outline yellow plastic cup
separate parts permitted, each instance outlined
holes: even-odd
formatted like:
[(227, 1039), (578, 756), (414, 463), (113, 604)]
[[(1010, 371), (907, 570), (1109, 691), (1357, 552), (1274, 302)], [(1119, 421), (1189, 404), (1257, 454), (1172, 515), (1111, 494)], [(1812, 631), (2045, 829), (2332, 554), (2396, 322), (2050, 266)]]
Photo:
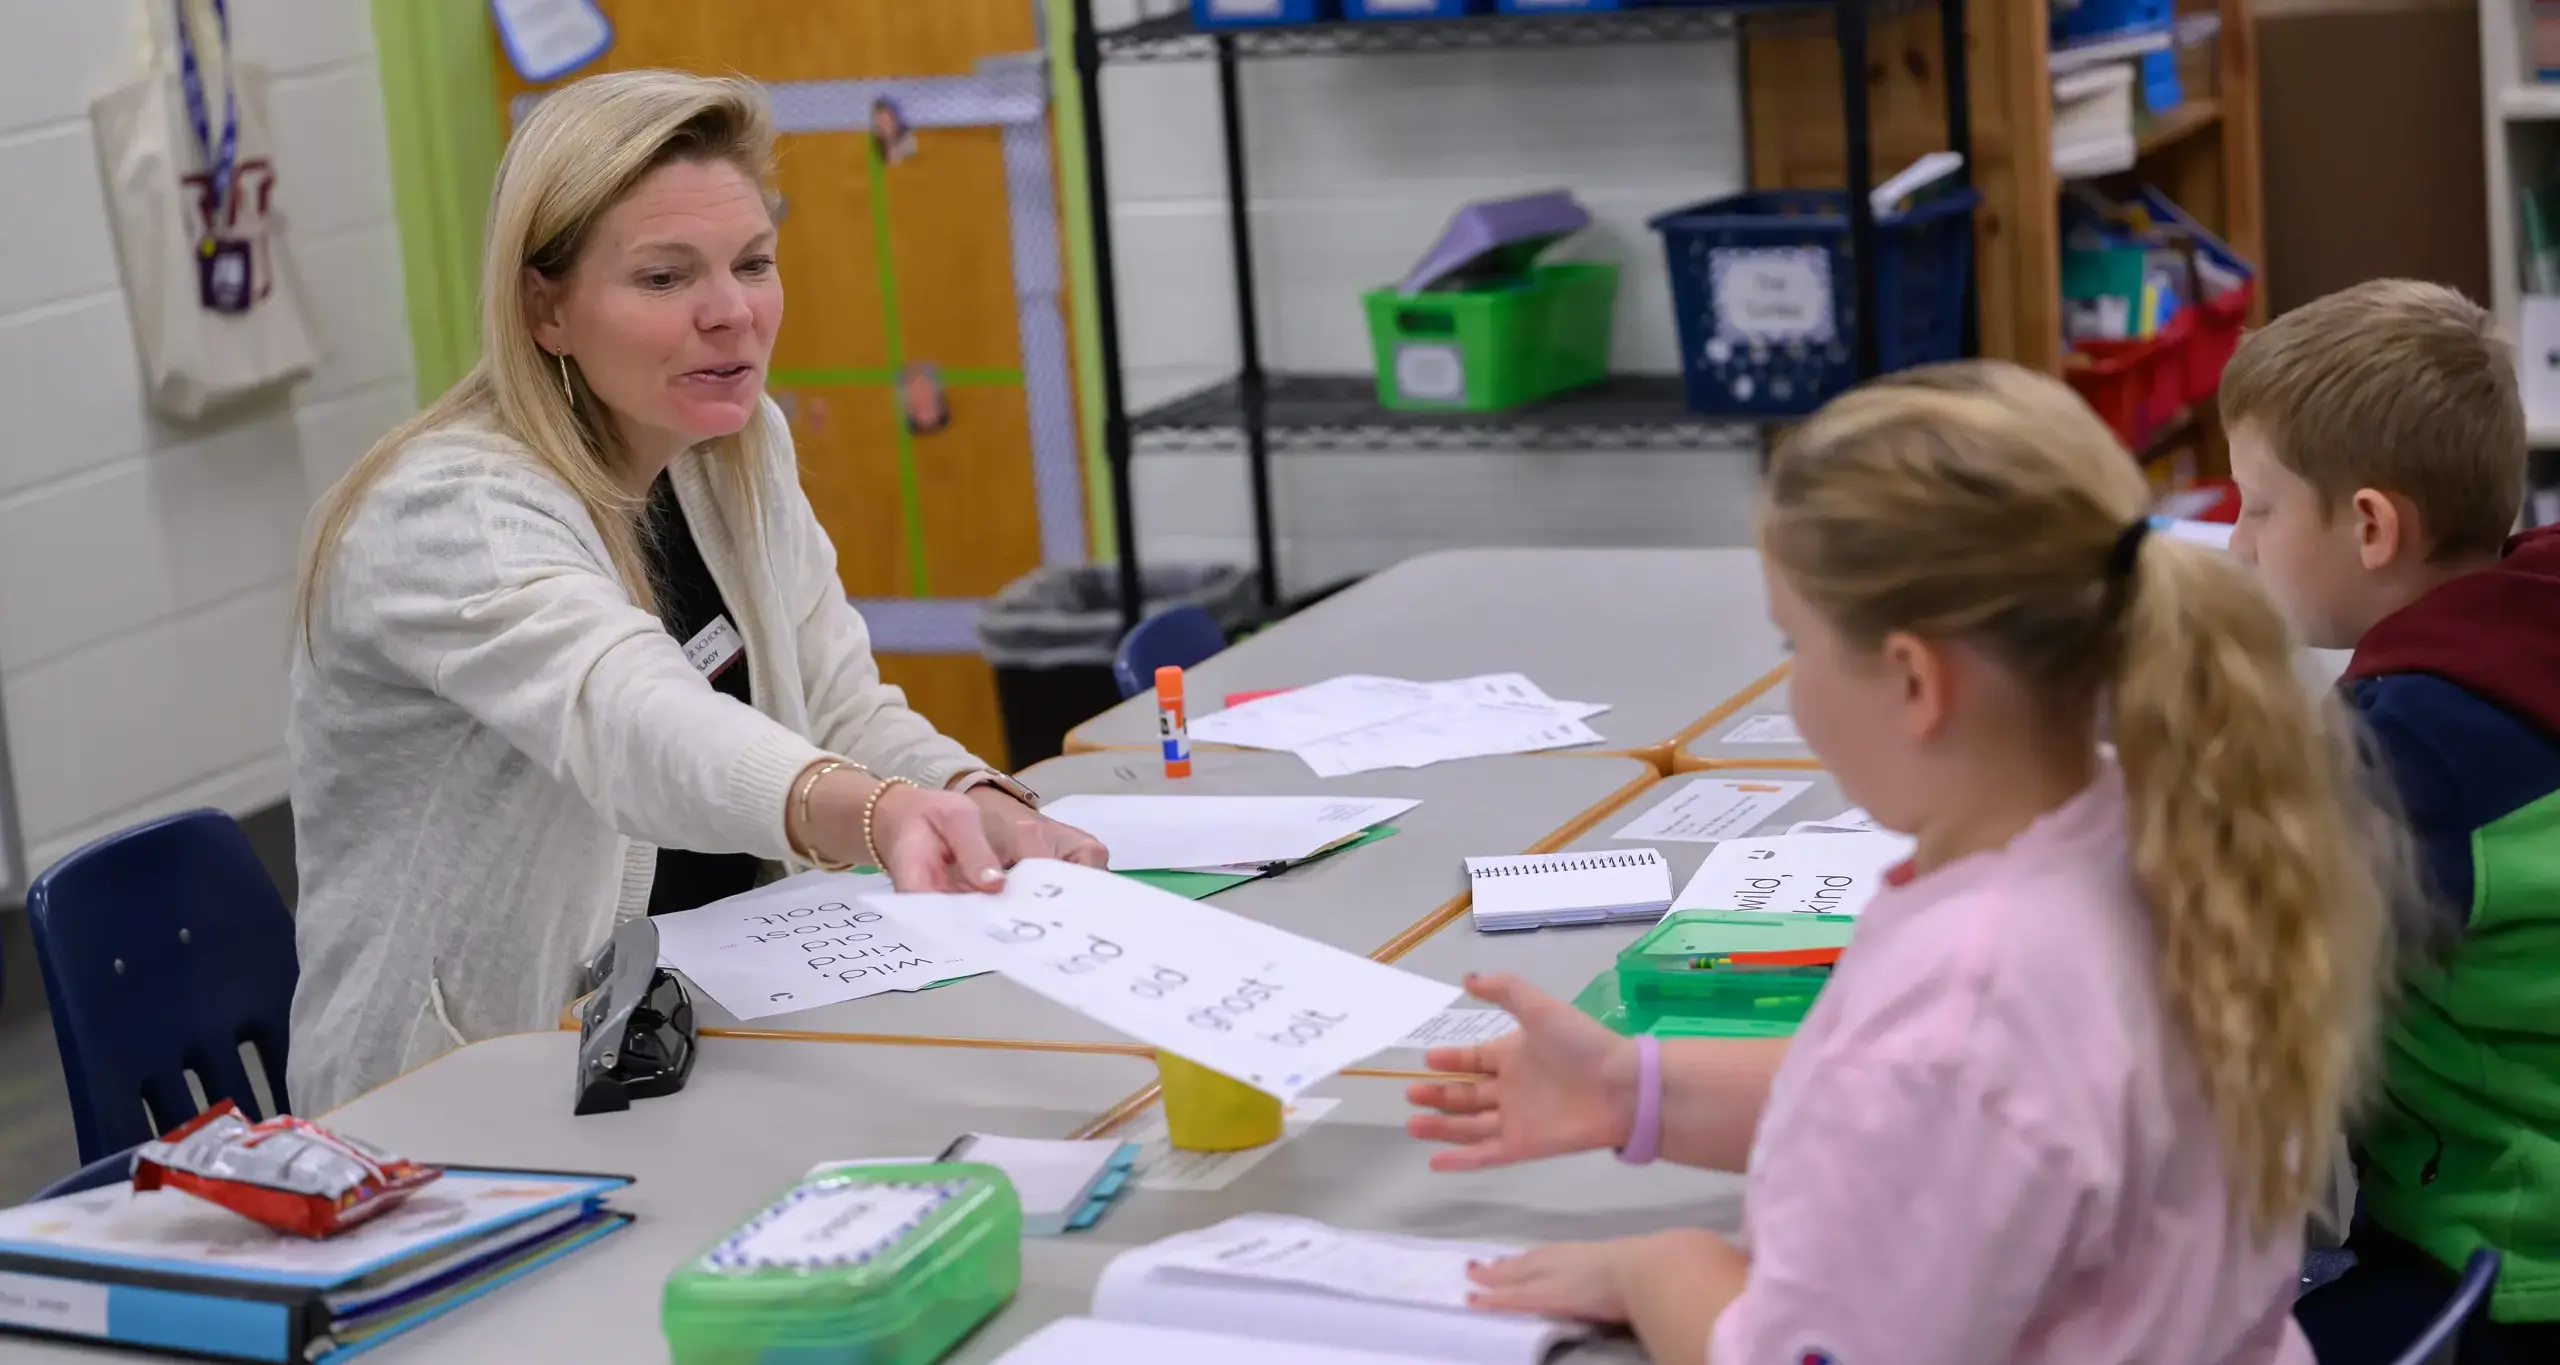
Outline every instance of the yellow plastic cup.
[(1160, 1050), (1156, 1053), (1170, 1142), (1177, 1149), (1199, 1152), (1223, 1152), (1260, 1146), (1279, 1140), (1283, 1133), (1283, 1105), (1279, 1099), (1197, 1064)]

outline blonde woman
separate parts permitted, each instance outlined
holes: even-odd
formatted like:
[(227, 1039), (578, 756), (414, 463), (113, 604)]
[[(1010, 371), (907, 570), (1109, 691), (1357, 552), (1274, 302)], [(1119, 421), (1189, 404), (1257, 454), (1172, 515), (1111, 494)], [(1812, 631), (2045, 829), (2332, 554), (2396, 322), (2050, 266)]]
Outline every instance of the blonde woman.
[(426, 412), (377, 443), (316, 509), (302, 588), (289, 737), (301, 891), (289, 1082), (297, 1107), (317, 1113), (468, 1041), (554, 1026), (582, 963), (619, 916), (687, 909), (754, 886), (767, 869), (881, 864), (903, 890), (993, 890), (1012, 861), (1040, 855), (1102, 865), (1095, 840), (1036, 814), (1036, 797), (938, 732), (879, 677), (864, 626), (839, 587), (834, 551), (799, 487), (789, 431), (762, 389), (783, 302), (772, 211), (770, 110), (755, 85), (658, 71), (597, 76), (548, 96), (515, 135), (500, 169), (486, 251), (482, 363)]
[(1917, 846), (1863, 913), (1857, 939), (1792, 1041), (1629, 1040), (1509, 977), (1470, 983), (1523, 1026), (1496, 1044), (1431, 1054), (1434, 1069), (1489, 1074), (1490, 1082), (1416, 1087), (1416, 1135), (1459, 1144), (1432, 1161), (1452, 1171), (1614, 1145), (1624, 1156), (1747, 1171), (1744, 1246), (1703, 1230), (1538, 1249), (1475, 1270), (1485, 1306), (1631, 1323), (1656, 1361), (1927, 1365), (2309, 1365), (2312, 1356), (2290, 1315), (2309, 1205), (2346, 1106), (2358, 1099), (2404, 867), (2348, 751), (2325, 740), (2276, 612), (2227, 556), (2149, 533), (2144, 479), (2100, 423), (2057, 380), (1981, 364), (1929, 372), (1845, 395), (1794, 433), (1775, 458), (1760, 527), (1772, 615), (1793, 642), (1792, 698), (1799, 725), (1847, 795)]

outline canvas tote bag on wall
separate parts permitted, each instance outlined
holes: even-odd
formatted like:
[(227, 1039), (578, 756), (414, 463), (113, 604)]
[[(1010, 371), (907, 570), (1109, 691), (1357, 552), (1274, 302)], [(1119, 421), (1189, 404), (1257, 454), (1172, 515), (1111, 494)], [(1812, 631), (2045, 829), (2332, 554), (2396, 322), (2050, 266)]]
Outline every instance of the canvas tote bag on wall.
[(267, 123), (265, 72), (231, 61), (226, 0), (170, 0), (174, 55), (155, 51), (140, 78), (97, 101), (91, 111), (150, 406), (171, 418), (187, 420), (308, 375), (321, 358), (287, 246)]

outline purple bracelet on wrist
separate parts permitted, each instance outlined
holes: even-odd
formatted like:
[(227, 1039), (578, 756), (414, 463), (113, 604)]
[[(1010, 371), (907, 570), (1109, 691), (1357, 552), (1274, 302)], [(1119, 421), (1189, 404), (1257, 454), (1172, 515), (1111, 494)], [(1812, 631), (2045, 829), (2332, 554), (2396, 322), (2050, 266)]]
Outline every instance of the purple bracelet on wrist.
[(1632, 1165), (1650, 1164), (1658, 1157), (1660, 1147), (1662, 1083), (1659, 1040), (1649, 1033), (1635, 1038), (1637, 1055), (1636, 1104), (1633, 1120), (1625, 1145), (1618, 1149), (1619, 1160)]

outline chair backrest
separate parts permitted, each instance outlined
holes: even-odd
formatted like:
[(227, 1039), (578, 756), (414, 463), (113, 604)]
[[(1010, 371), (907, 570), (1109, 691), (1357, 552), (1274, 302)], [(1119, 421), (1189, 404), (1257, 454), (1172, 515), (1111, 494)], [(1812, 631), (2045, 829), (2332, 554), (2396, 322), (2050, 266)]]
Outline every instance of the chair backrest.
[(84, 1165), (80, 1170), (56, 1180), (24, 1202), (32, 1203), (123, 1183), (130, 1178), (133, 1153), (131, 1149), (122, 1149)]
[(291, 1112), (285, 1084), (288, 1019), (298, 973), (292, 918), (238, 823), (221, 811), (201, 810), (164, 818), (107, 837), (64, 858), (34, 881), (27, 898), (30, 924), (70, 1095), (81, 1159), (87, 1163), (144, 1141), (200, 1112), (187, 1080), (192, 1073), (208, 1104), (229, 1097), (249, 1116), (263, 1116), (239, 1045), (252, 1044), (278, 1112)]
[(1190, 668), (1226, 648), (1226, 635), (1213, 616), (1197, 605), (1177, 605), (1142, 621), (1123, 638), (1114, 660), (1115, 678), (1124, 699), (1153, 691), (1157, 669), (1168, 666)]
[(2453, 1365), (2458, 1353), (2462, 1329), (2471, 1318), (2486, 1309), (2500, 1267), (2501, 1253), (2492, 1248), (2481, 1248), (2472, 1254), (2450, 1301), (2420, 1336), (2398, 1359), (2394, 1365)]

